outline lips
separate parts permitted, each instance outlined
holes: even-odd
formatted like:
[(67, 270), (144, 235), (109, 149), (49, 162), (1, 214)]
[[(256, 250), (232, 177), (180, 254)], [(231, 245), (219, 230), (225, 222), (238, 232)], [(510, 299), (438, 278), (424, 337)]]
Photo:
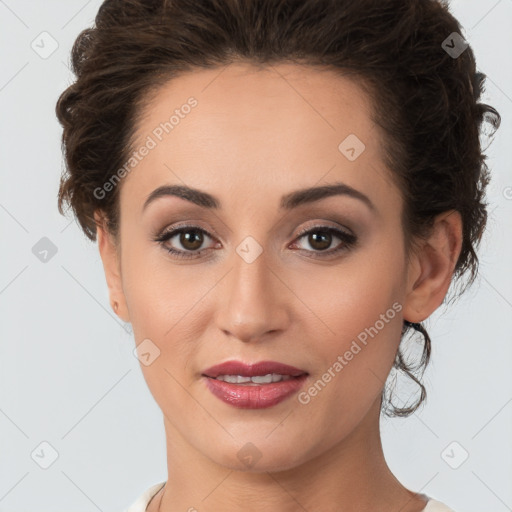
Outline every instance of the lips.
[[(291, 397), (303, 387), (308, 377), (309, 373), (296, 367), (273, 361), (266, 361), (250, 364), (243, 363), (239, 361), (229, 361), (212, 367), (205, 370), (202, 375), (207, 388), (214, 396), (231, 406), (242, 409), (263, 409), (272, 407)], [(273, 376), (270, 380), (261, 378), (270, 374)], [(246, 380), (244, 378), (252, 378), (252, 382), (240, 382)]]
[(203, 371), (203, 376), (209, 377), (214, 379), (221, 375), (238, 375), (247, 377), (262, 376), (273, 374), (288, 375), (294, 377), (309, 374), (304, 370), (282, 363), (271, 361), (263, 361), (251, 364), (247, 364), (239, 361), (228, 361), (223, 363), (213, 366)]

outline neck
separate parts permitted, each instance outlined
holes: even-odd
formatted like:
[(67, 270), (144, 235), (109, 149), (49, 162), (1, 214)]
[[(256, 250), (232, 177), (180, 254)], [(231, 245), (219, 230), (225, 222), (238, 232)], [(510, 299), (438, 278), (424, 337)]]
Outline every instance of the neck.
[(150, 503), (146, 512), (206, 511), (210, 510), (258, 512), (265, 508), (285, 512), (295, 512), (299, 510), (321, 510), (329, 512), (367, 512), (386, 509), (404, 512), (421, 512), (426, 506), (426, 496), (409, 491), (396, 479), (387, 466), (382, 449), (379, 426), (380, 397), (371, 408), (365, 418), (349, 436), (320, 454), (290, 468), (260, 471), (240, 471), (216, 464), (188, 444), (167, 420), (165, 424), (167, 441), (168, 481)]

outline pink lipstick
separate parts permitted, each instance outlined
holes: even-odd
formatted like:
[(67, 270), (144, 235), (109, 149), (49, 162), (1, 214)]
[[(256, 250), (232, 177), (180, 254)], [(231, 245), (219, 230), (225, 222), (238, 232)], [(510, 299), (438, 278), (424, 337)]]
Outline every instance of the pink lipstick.
[(252, 364), (247, 364), (237, 361), (229, 361), (209, 368), (203, 372), (207, 388), (218, 398), (228, 404), (238, 408), (255, 409), (267, 408), (276, 405), (298, 391), (303, 385), (309, 374), (305, 371), (295, 367), (281, 363), (270, 361), (264, 361)]

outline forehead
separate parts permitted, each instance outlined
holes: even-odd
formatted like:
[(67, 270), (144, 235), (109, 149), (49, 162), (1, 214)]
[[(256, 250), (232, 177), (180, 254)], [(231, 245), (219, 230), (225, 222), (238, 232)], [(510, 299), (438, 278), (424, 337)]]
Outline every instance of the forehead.
[[(293, 64), (283, 64), (261, 67), (240, 63), (234, 63), (223, 67), (190, 71), (170, 80), (158, 90), (142, 113), (136, 128), (135, 151), (145, 145), (150, 148), (123, 180), (122, 200), (141, 205), (152, 190), (162, 184), (175, 183), (201, 188), (208, 184), (212, 191), (225, 190), (244, 193), (269, 193), (269, 185), (281, 193), (288, 190), (312, 186), (324, 178), (328, 181), (343, 181), (352, 186), (365, 189), (384, 187), (390, 180), (383, 166), (380, 134), (372, 119), (370, 99), (358, 83), (331, 70)], [(356, 158), (348, 158), (345, 152), (355, 146)]]
[[(248, 64), (236, 63), (213, 69), (197, 69), (180, 75), (170, 80), (152, 95), (150, 103), (145, 107), (137, 132), (139, 139), (150, 133), (162, 123), (169, 120), (174, 113), (184, 110), (188, 99), (193, 97), (198, 103), (190, 112), (179, 117), (180, 130), (172, 129), (174, 138), (191, 125), (204, 142), (217, 141), (216, 134), (221, 135), (228, 133), (238, 142), (248, 140), (241, 128), (266, 139), (267, 145), (273, 141), (265, 134), (297, 132), (302, 134), (308, 126), (309, 136), (323, 138), (331, 132), (341, 136), (347, 129), (362, 136), (373, 131), (372, 113), (369, 98), (358, 83), (333, 71), (325, 68), (287, 64), (258, 67)], [(280, 139), (278, 143), (282, 145), (285, 141)]]

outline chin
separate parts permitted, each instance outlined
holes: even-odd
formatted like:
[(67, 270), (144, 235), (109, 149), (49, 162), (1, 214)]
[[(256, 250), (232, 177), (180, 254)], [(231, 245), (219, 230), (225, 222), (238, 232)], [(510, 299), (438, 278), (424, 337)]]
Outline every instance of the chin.
[[(305, 460), (304, 445), (299, 443), (294, 442), (288, 437), (289, 443), (278, 445), (277, 440), (270, 440), (271, 436), (267, 438), (255, 436), (247, 436), (247, 439), (253, 439), (246, 442), (234, 442), (231, 446), (218, 447), (224, 451), (208, 454), (209, 458), (214, 462), (230, 470), (243, 472), (260, 473), (284, 471), (291, 469), (301, 464)], [(302, 448), (300, 454), (297, 449), (298, 445)]]

